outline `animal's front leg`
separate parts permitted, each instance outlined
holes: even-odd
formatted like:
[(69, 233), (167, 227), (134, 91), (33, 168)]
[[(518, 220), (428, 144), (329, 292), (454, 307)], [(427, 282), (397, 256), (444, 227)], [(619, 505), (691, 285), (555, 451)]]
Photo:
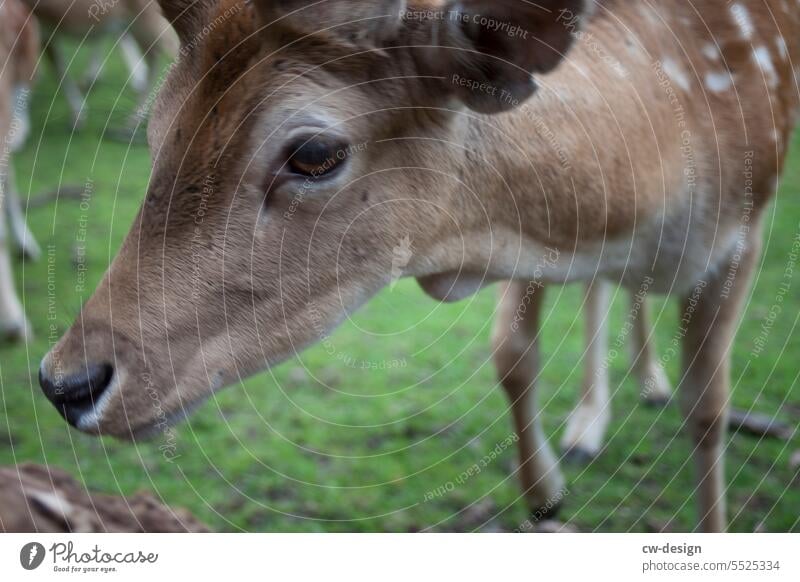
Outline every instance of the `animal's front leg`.
[(85, 100), (76, 83), (68, 74), (67, 67), (60, 49), (55, 45), (55, 41), (51, 40), (45, 48), (45, 52), (51, 63), (57, 75), (60, 87), (63, 91), (66, 98), (71, 112), (73, 130), (79, 130), (85, 125), (86, 119), (86, 115)]
[[(132, 77), (138, 75), (145, 77), (142, 89), (139, 93), (135, 110), (129, 118), (126, 128), (121, 131), (118, 137), (130, 139), (135, 137), (141, 126), (145, 126), (156, 94), (159, 88), (159, 77), (162, 73), (159, 64), (159, 57), (164, 54), (171, 59), (177, 57), (178, 49), (173, 31), (165, 30), (163, 20), (156, 11), (146, 11), (131, 24), (130, 37), (126, 37), (123, 48), (129, 54), (126, 58), (130, 66), (136, 67), (132, 71)], [(134, 62), (136, 52), (140, 58)]]
[(152, 78), (151, 69), (145, 60), (134, 37), (129, 34), (126, 34), (120, 39), (119, 44), (123, 58), (130, 73), (130, 85), (139, 96), (140, 99), (152, 88)]
[(5, 202), (5, 210), (8, 217), (12, 236), (23, 257), (27, 260), (37, 260), (41, 254), (40, 247), (28, 227), (19, 197), (14, 178), (13, 169), (9, 164), (6, 181), (7, 187)]
[[(24, 339), (30, 335), (30, 328), (26, 319), (23, 309), (16, 292), (7, 242), (7, 236), (5, 222), (5, 209), (0, 207), (0, 341), (14, 341)], [(5, 192), (6, 182), (4, 177), (3, 182), (0, 186), (0, 205), (4, 206), (4, 202), (8, 198), (1, 193)]]
[(598, 279), (588, 284), (585, 305), (586, 318), (584, 375), (581, 392), (580, 400), (570, 416), (561, 444), (562, 448), (568, 457), (579, 462), (589, 462), (601, 451), (606, 431), (611, 418), (611, 403), (608, 373), (608, 360), (607, 320), (610, 302), (611, 285)]
[[(699, 529), (708, 532), (722, 531), (727, 527), (726, 517), (724, 463), (724, 441), (729, 413), (730, 353), (743, 304), (760, 251), (760, 233), (754, 228), (746, 241), (746, 248), (741, 255), (741, 261), (737, 262), (732, 258), (706, 280), (700, 280), (682, 302), (681, 325), (685, 330), (683, 345), (683, 359), (684, 373), (679, 388), (682, 411), (685, 417), (685, 427), (691, 439), (697, 481), (696, 492), (699, 510)], [(733, 277), (729, 283), (727, 277)]]
[(499, 379), (509, 398), (514, 427), (519, 438), (518, 442), (520, 463), (518, 473), (528, 505), (536, 522), (555, 515), (564, 494), (564, 478), (558, 466), (558, 462), (544, 433), (536, 395), (536, 388), (539, 372), (539, 314), (544, 293), (535, 283), (512, 282), (501, 289), (501, 302), (493, 336), (493, 353)]
[(104, 64), (104, 51), (101, 43), (95, 42), (91, 49), (91, 56), (85, 73), (80, 83), (80, 89), (87, 93), (91, 91), (99, 80)]

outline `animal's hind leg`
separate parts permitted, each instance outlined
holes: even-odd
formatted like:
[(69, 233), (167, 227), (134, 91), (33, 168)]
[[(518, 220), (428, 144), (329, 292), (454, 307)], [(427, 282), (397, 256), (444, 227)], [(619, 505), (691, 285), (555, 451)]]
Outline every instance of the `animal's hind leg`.
[(117, 141), (128, 142), (137, 139), (141, 141), (143, 134), (139, 131), (146, 126), (150, 111), (155, 95), (155, 87), (159, 73), (158, 62), (158, 55), (152, 48), (149, 52), (145, 53), (132, 72), (132, 77), (146, 75), (145, 90), (138, 92), (136, 105), (123, 127), (119, 128), (109, 128), (106, 137)]
[(86, 72), (83, 77), (80, 84), (80, 88), (87, 93), (92, 90), (99, 79), (102, 72), (104, 57), (103, 45), (99, 42), (95, 42), (91, 48), (91, 53), (89, 63)]
[(597, 279), (589, 284), (586, 292), (585, 311), (586, 315), (584, 376), (582, 383), (580, 400), (570, 416), (561, 444), (566, 456), (581, 462), (587, 462), (593, 459), (602, 449), (606, 431), (611, 418), (611, 407), (607, 361), (608, 345), (606, 320), (610, 301), (610, 284)]
[(86, 109), (84, 105), (85, 100), (74, 80), (69, 76), (64, 58), (58, 47), (54, 43), (54, 39), (45, 46), (45, 52), (51, 63), (55, 71), (62, 89), (67, 100), (71, 112), (73, 127), (74, 130), (80, 129), (85, 125), (86, 119)]
[[(13, 273), (7, 243), (5, 220), (5, 209), (0, 207), (0, 340), (4, 341), (24, 339), (30, 335), (30, 329), (15, 289)], [(4, 205), (6, 186), (6, 177), (0, 176), (0, 205)]]
[(150, 72), (137, 43), (134, 37), (129, 34), (125, 34), (120, 40), (119, 44), (122, 56), (130, 73), (130, 82), (131, 86), (140, 97), (150, 89)]
[(131, 33), (142, 59), (138, 64), (144, 66), (146, 70), (146, 76), (145, 89), (140, 92), (136, 108), (128, 123), (129, 130), (134, 131), (146, 120), (160, 73), (159, 60), (162, 53), (171, 58), (177, 56), (178, 50), (177, 43), (174, 33), (158, 14), (152, 11), (145, 11), (132, 24)]
[(23, 257), (28, 260), (37, 260), (41, 254), (40, 248), (33, 235), (29, 230), (22, 207), (13, 174), (13, 168), (8, 164), (6, 180), (7, 187), (5, 203), (5, 210), (8, 217), (12, 235)]
[(672, 389), (664, 368), (655, 356), (654, 343), (650, 318), (649, 304), (646, 298), (642, 299), (632, 295), (632, 311), (638, 312), (633, 325), (631, 351), (634, 372), (639, 382), (641, 398), (648, 404), (658, 406), (664, 405), (671, 399)]
[(557, 460), (544, 434), (537, 403), (536, 387), (539, 373), (539, 314), (543, 297), (543, 288), (512, 281), (501, 289), (501, 303), (493, 334), (493, 353), (498, 375), (510, 401), (513, 421), (519, 439), (518, 443), (520, 463), (518, 472), (528, 506), (537, 521), (555, 515), (564, 493), (564, 479), (559, 469)]

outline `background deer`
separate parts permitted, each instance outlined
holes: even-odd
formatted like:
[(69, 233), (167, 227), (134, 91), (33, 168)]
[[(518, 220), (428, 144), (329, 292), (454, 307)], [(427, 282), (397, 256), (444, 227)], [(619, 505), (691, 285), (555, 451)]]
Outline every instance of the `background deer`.
[(7, 218), (12, 237), (28, 258), (38, 257), (39, 249), (25, 221), (14, 179), (12, 154), (23, 146), (29, 133), (28, 108), (32, 83), (39, 47), (39, 31), (27, 8), (17, 0), (7, 0), (0, 5), (0, 138), (0, 242), (0, 340), (21, 339), (28, 335), (30, 329), (15, 289), (6, 226)]
[[(800, 57), (797, 3), (773, 0), (636, 3), (622, 1), (543, 0), (536, 5), (508, 0), (385, 2), (258, 0), (244, 6), (232, 0), (163, 2), (162, 6), (186, 50), (160, 92), (148, 130), (154, 166), (146, 198), (120, 251), (75, 322), (41, 363), (41, 388), (70, 424), (85, 432), (137, 438), (182, 417), (214, 391), (287, 358), (316, 341), (391, 281), (392, 250), (408, 235), (416, 250), (403, 271), (436, 300), (458, 300), (494, 281), (504, 281), (491, 349), (519, 439), (519, 474), (530, 509), (553, 507), (565, 484), (543, 430), (537, 403), (539, 312), (546, 285), (603, 278), (641, 294), (666, 293), (679, 299), (684, 355), (679, 391), (691, 455), (696, 460), (699, 528), (712, 532), (726, 528), (723, 441), (729, 394), (729, 350), (760, 250), (761, 216), (775, 190), (799, 104), (793, 63)], [(542, 124), (557, 129), (559, 148), (541, 137)], [(220, 23), (206, 34), (204, 23)]]
[(151, 494), (142, 491), (127, 497), (90, 493), (84, 485), (62, 470), (52, 467), (27, 463), (14, 466), (0, 466), (0, 533), (34, 532), (73, 533), (120, 533), (124, 532), (181, 533), (209, 532), (207, 527), (184, 509), (167, 507)]
[[(131, 84), (139, 94), (137, 107), (130, 124), (134, 127), (139, 123), (142, 111), (148, 100), (148, 93), (155, 84), (159, 72), (158, 61), (161, 54), (165, 54), (171, 59), (177, 55), (177, 42), (169, 25), (164, 19), (157, 4), (150, 0), (25, 0), (46, 29), (44, 49), (58, 76), (71, 111), (73, 127), (80, 128), (86, 121), (86, 111), (85, 100), (76, 82), (68, 73), (69, 66), (56, 40), (58, 35), (69, 35), (82, 42), (104, 36), (110, 36), (116, 39), (131, 73)], [(95, 53), (87, 79), (89, 87), (93, 85), (102, 65)]]

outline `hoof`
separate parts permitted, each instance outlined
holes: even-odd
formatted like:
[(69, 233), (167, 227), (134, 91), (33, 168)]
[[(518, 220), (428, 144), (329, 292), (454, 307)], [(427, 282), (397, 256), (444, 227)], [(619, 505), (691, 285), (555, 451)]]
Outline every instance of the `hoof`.
[(555, 534), (560, 533), (578, 533), (578, 530), (574, 526), (561, 522), (553, 520), (545, 521), (538, 524), (535, 533)]
[(669, 405), (671, 398), (670, 396), (650, 396), (643, 399), (643, 403), (646, 407), (655, 409), (660, 408), (664, 408)]
[(20, 343), (32, 338), (32, 334), (31, 329), (27, 321), (14, 323), (12, 322), (0, 324), (0, 343)]
[(19, 257), (26, 262), (35, 262), (39, 260), (41, 256), (41, 251), (36, 243), (29, 243), (21, 247), (18, 250)]
[(531, 511), (530, 523), (537, 524), (543, 522), (555, 520), (561, 509), (562, 505), (561, 501), (554, 504), (547, 507), (547, 505)]
[(577, 466), (586, 466), (595, 461), (598, 455), (580, 447), (571, 447), (564, 451), (563, 458), (566, 463)]

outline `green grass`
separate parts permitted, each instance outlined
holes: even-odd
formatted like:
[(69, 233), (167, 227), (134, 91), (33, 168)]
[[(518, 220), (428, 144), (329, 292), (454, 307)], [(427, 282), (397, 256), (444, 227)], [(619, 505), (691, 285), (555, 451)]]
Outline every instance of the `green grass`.
[[(101, 140), (105, 125), (120, 126), (133, 103), (132, 93), (123, 90), (122, 64), (114, 56), (108, 73), (90, 97), (90, 126), (80, 134), (70, 133), (66, 105), (57, 92), (49, 70), (45, 70), (33, 100), (34, 137), (15, 162), (20, 189), (31, 197), (60, 185), (94, 183), (88, 210), (72, 199), (32, 209), (29, 221), (46, 254), (38, 264), (16, 264), (18, 283), (37, 337), (27, 345), (0, 348), (0, 464), (29, 461), (56, 465), (74, 474), (93, 490), (124, 494), (148, 488), (167, 503), (188, 508), (215, 529), (234, 531), (322, 531), (513, 530), (527, 517), (511, 472), (515, 463), (513, 446), (506, 449), (486, 469), (426, 503), (426, 493), (452, 482), (511, 433), (506, 401), (495, 381), (487, 345), (495, 294), (490, 290), (460, 304), (440, 305), (426, 298), (411, 280), (379, 295), (331, 338), (339, 359), (317, 346), (297, 359), (222, 392), (177, 429), (176, 462), (165, 462), (157, 441), (137, 445), (97, 439), (71, 431), (41, 393), (36, 382), (37, 363), (50, 346), (49, 317), (54, 316), (58, 334), (65, 329), (115, 253), (145, 192), (149, 171), (148, 149)], [(640, 406), (637, 385), (627, 374), (627, 357), (619, 356), (611, 366), (614, 417), (605, 452), (587, 468), (565, 466), (568, 485), (563, 517), (582, 531), (644, 531), (662, 527), (688, 531), (695, 523), (688, 441), (680, 434), (681, 419), (674, 405), (657, 411)], [(800, 148), (797, 143), (776, 204), (769, 209), (766, 253), (733, 356), (734, 405), (772, 414), (796, 426), (800, 413), (800, 397), (796, 391), (800, 334), (795, 331), (800, 303), (798, 270), (760, 358), (749, 356), (782, 279), (791, 242), (800, 230)], [(760, 523), (768, 531), (799, 530), (800, 480), (789, 470), (789, 455), (800, 447), (797, 436), (790, 443), (733, 435), (728, 442), (728, 495), (733, 531), (753, 531)], [(542, 389), (547, 432), (557, 444), (580, 381), (582, 351), (581, 288), (552, 289), (548, 299)], [(660, 355), (677, 330), (677, 306), (661, 300), (654, 307)], [(86, 218), (88, 277), (84, 294), (78, 291), (74, 262), (83, 214)], [(349, 357), (356, 362), (404, 361), (407, 365), (389, 370), (367, 370), (345, 364)], [(626, 297), (618, 295), (609, 332), (615, 336), (623, 322)], [(667, 368), (674, 383), (680, 373), (675, 360)], [(52, 280), (48, 291), (48, 262)]]

